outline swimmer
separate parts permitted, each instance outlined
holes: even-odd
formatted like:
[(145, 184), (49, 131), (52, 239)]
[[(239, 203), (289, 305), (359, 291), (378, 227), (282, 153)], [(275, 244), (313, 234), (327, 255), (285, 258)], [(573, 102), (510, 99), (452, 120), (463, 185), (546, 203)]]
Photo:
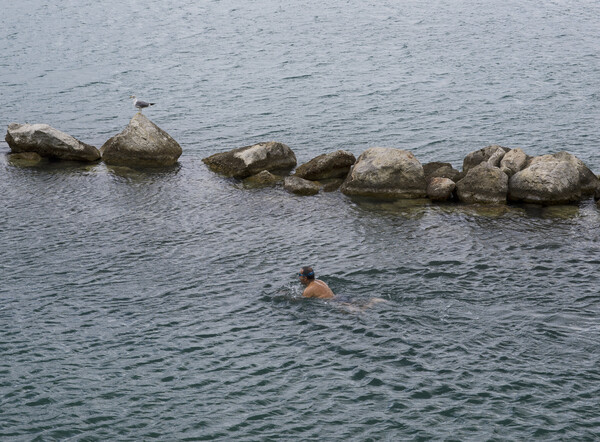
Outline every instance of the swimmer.
[(381, 298), (372, 298), (368, 303), (361, 306), (358, 306), (346, 300), (344, 296), (340, 297), (336, 297), (336, 296), (325, 282), (324, 282), (315, 278), (314, 270), (310, 267), (306, 266), (301, 268), (298, 276), (301, 283), (306, 286), (303, 292), (303, 297), (325, 299), (334, 299), (347, 307), (351, 311), (363, 311), (378, 303), (387, 301)]
[(300, 282), (307, 287), (303, 290), (303, 297), (313, 298), (328, 299), (335, 298), (334, 294), (327, 284), (321, 280), (315, 279), (315, 275), (313, 269), (307, 266), (306, 267), (302, 267), (298, 275)]

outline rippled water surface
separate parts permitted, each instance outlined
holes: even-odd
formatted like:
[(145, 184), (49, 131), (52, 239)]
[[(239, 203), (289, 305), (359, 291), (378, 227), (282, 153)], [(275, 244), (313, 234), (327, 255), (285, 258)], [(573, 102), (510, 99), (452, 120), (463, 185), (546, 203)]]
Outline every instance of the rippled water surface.
[[(134, 111), (127, 98), (131, 93), (159, 103), (145, 114), (179, 141), (184, 151), (176, 169), (149, 171), (55, 162), (39, 167), (17, 167), (8, 161), (6, 143), (0, 149), (0, 440), (199, 440), (594, 440), (600, 438), (600, 295), (600, 212), (592, 200), (570, 207), (481, 207), (402, 202), (353, 201), (336, 192), (302, 199), (280, 189), (250, 190), (206, 170), (201, 157), (268, 139), (290, 144), (300, 162), (341, 147), (356, 154), (377, 145), (409, 149), (422, 161), (448, 161), (458, 168), (466, 153), (493, 143), (522, 148), (532, 155), (568, 150), (600, 173), (600, 5), (591, 1), (450, 2), (260, 1), (154, 2), (43, 2), (5, 3), (0, 19), (0, 127), (16, 122), (44, 122), (97, 146), (124, 128)], [(323, 280), (352, 303), (304, 300), (294, 274), (309, 263)], [(361, 309), (374, 296), (388, 302)]]

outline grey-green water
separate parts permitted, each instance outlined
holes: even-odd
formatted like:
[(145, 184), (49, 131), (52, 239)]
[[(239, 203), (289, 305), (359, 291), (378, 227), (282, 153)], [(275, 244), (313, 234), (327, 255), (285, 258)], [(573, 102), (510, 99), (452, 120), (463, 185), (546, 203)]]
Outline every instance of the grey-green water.
[[(301, 162), (341, 147), (358, 154), (374, 144), (410, 149), (423, 162), (442, 159), (458, 166), (464, 154), (493, 142), (539, 154), (568, 149), (598, 173), (600, 8), (596, 2), (432, 2), (298, 2), (293, 5), (271, 0), (260, 2), (183, 2), (175, 6), (152, 1), (108, 5), (84, 2), (51, 5), (38, 1), (4, 5), (0, 21), (0, 122), (45, 122), (97, 146), (124, 127), (132, 114), (130, 93), (159, 103), (146, 114), (182, 144), (184, 152), (176, 169), (146, 172), (57, 163), (31, 168), (15, 167), (0, 151), (0, 440), (200, 440), (596, 440), (600, 435), (597, 401), (600, 390), (599, 212), (593, 200), (571, 208), (509, 207), (505, 209), (352, 201), (335, 192), (302, 199), (279, 189), (249, 190), (209, 172), (200, 159), (212, 153), (272, 138), (290, 144)], [(375, 296), (389, 301), (358, 314), (335, 302), (302, 300), (295, 273), (309, 263), (334, 291), (362, 303)]]

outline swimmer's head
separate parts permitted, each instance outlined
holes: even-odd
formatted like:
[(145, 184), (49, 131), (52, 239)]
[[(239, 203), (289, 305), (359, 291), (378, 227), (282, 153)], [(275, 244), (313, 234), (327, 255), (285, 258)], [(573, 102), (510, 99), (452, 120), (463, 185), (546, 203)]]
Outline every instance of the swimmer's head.
[(313, 270), (312, 267), (306, 266), (302, 267), (300, 272), (299, 275), (300, 279), (305, 278), (308, 280), (313, 280), (315, 279), (315, 275)]

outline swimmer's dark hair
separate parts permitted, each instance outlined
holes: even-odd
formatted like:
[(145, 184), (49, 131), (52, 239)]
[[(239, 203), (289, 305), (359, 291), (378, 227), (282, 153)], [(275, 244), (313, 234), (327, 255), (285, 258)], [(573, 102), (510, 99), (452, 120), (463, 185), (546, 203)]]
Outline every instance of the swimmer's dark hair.
[(312, 267), (306, 266), (304, 267), (302, 267), (302, 276), (303, 276), (310, 280), (314, 280), (315, 279), (315, 275), (313, 270)]

